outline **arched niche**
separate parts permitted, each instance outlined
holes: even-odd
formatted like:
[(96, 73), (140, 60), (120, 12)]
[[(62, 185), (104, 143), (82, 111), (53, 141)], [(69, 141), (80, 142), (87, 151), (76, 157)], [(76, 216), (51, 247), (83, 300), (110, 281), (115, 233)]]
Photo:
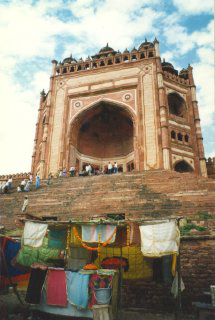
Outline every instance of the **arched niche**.
[(175, 115), (179, 117), (185, 118), (186, 116), (186, 104), (184, 100), (178, 93), (174, 92), (168, 94), (168, 99), (169, 111), (170, 115)]
[(194, 171), (192, 167), (193, 166), (191, 166), (184, 160), (180, 160), (182, 161), (179, 161), (175, 164), (174, 169), (176, 171), (182, 173), (188, 172), (192, 172)]
[(101, 101), (95, 105), (85, 110), (78, 115), (71, 124), (69, 140), (71, 145), (76, 149), (79, 154), (96, 159), (118, 159), (121, 157), (125, 157), (134, 151), (133, 143), (134, 129), (133, 119), (130, 112), (124, 107), (115, 103), (105, 101)]

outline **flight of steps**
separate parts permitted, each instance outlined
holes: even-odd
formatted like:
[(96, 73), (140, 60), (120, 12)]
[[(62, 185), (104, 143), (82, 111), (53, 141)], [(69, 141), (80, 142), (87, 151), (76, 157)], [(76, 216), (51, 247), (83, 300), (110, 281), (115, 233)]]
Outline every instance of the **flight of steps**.
[(202, 213), (215, 215), (215, 181), (201, 177), (188, 173), (181, 174), (173, 171), (156, 170), (139, 173), (118, 174), (112, 175), (81, 177), (64, 177), (53, 180), (51, 185), (47, 186), (44, 180), (42, 181), (41, 188), (27, 193), (20, 193), (14, 192), (10, 194), (0, 195), (0, 223), (8, 227), (14, 227), (14, 217), (20, 214), (25, 195), (27, 194), (29, 198), (29, 204), (26, 212), (34, 215), (40, 217), (56, 216), (59, 220), (68, 220), (79, 216), (84, 222), (91, 216), (100, 216), (108, 214), (114, 214), (125, 213), (127, 217), (139, 218), (144, 216), (146, 218), (157, 218), (171, 216), (188, 216), (194, 219)]

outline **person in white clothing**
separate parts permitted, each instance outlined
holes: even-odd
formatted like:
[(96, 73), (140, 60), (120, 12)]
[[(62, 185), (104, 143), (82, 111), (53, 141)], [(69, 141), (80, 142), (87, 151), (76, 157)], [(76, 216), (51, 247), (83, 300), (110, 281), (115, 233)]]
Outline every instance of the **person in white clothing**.
[(118, 167), (117, 162), (114, 162), (114, 165), (113, 172), (116, 173), (118, 172)]
[(108, 166), (108, 174), (111, 174), (112, 172), (112, 165), (109, 161)]

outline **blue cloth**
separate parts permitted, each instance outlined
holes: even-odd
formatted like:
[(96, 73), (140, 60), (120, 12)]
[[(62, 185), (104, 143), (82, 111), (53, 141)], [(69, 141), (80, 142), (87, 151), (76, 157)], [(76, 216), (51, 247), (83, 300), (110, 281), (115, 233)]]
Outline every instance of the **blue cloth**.
[(14, 276), (21, 275), (26, 273), (26, 270), (22, 270), (22, 269), (17, 267), (13, 267), (11, 263), (13, 258), (17, 255), (18, 252), (21, 247), (21, 245), (19, 242), (11, 241), (13, 240), (8, 240), (6, 246), (5, 253), (5, 257), (7, 265), (8, 272), (10, 276)]
[(86, 309), (88, 305), (88, 298), (89, 300), (88, 293), (88, 289), (89, 279), (90, 275), (86, 274), (81, 274), (77, 272), (66, 271), (67, 285), (67, 290), (68, 300), (71, 304), (76, 306), (78, 310), (79, 309)]
[(48, 247), (51, 248), (61, 249), (65, 249), (66, 245), (67, 231), (66, 229), (50, 229), (48, 235)]
[(36, 188), (37, 190), (40, 186), (40, 177), (38, 176), (36, 176)]

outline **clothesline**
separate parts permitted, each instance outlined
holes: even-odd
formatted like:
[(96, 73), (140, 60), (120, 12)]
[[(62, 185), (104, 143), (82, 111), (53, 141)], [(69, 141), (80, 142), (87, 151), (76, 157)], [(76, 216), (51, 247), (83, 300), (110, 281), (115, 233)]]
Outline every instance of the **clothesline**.
[(144, 219), (146, 218), (140, 219), (130, 219), (115, 221), (106, 220), (102, 219), (95, 221), (83, 221), (71, 220), (71, 219), (67, 221), (45, 221), (29, 219), (25, 219), (22, 221), (26, 222), (29, 221), (31, 222), (47, 224), (51, 226), (55, 226), (61, 227), (59, 226), (65, 227), (65, 225), (73, 224), (78, 225), (88, 224), (89, 225), (108, 224), (112, 224), (118, 226), (126, 226), (127, 224), (132, 222), (138, 224), (157, 224), (163, 222), (172, 220), (176, 220), (177, 222), (184, 218), (184, 216), (174, 216), (172, 217), (168, 217), (156, 219)]

